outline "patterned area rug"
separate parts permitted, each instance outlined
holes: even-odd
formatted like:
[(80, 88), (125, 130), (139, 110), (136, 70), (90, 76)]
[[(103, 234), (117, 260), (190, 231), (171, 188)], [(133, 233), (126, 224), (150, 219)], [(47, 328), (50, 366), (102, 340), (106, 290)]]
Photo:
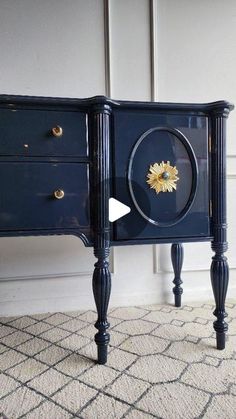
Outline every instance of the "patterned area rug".
[(232, 302), (227, 305), (229, 329), (226, 351), (215, 350), (215, 335), (212, 328), (213, 303), (184, 305), (181, 310), (169, 305), (159, 305), (111, 309), (109, 316), (111, 327), (111, 341), (107, 366), (96, 365), (96, 347), (93, 341), (95, 316), (94, 311), (46, 314), (0, 319), (0, 417), (11, 419), (61, 419), (65, 418), (102, 419), (120, 418), (133, 419), (165, 418), (172, 419), (209, 418), (236, 419), (236, 305)]

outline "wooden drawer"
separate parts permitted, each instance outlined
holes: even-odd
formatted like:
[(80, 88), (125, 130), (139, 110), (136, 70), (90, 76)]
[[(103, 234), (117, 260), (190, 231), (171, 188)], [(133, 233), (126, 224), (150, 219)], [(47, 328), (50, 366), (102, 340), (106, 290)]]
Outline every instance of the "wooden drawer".
[[(0, 178), (2, 181), (0, 201), (0, 230), (18, 230), (57, 229), (63, 228), (72, 229), (88, 228), (89, 223), (89, 208), (88, 197), (89, 191), (88, 164), (79, 163), (61, 163), (57, 164), (45, 163), (32, 163), (0, 163)], [(58, 200), (53, 193), (58, 190), (64, 191), (64, 197)]]
[[(68, 111), (40, 110), (3, 109), (0, 109), (0, 155), (21, 156), (88, 156), (88, 127), (87, 116), (86, 112)], [(52, 129), (56, 127), (62, 127), (62, 135), (54, 136), (61, 133), (59, 129), (53, 134)]]

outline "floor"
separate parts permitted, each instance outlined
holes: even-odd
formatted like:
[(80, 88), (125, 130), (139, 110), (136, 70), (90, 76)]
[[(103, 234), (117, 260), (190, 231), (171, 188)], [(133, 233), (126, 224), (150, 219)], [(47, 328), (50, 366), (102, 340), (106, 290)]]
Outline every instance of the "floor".
[(172, 419), (209, 418), (236, 419), (236, 302), (230, 302), (227, 306), (229, 329), (227, 347), (226, 351), (216, 351), (212, 326), (213, 314), (213, 303), (197, 304), (186, 305), (179, 309), (169, 305), (159, 305), (111, 309), (109, 316), (111, 327), (111, 341), (107, 366), (100, 366), (95, 363), (96, 349), (93, 339), (96, 314), (92, 311), (80, 312), (52, 313), (19, 317), (0, 318), (0, 418), (11, 419), (21, 418), (34, 419), (61, 419), (65, 418), (104, 419), (116, 418), (137, 419), (161, 418)]

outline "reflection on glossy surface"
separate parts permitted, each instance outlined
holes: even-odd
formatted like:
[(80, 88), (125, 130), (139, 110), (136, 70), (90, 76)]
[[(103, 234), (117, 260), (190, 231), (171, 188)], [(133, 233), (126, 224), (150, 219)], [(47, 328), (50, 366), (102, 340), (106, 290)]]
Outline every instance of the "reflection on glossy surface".
[[(175, 223), (184, 217), (192, 204), (195, 194), (197, 179), (197, 169), (194, 154), (188, 141), (179, 131), (166, 128), (158, 127), (149, 130), (140, 137), (133, 149), (131, 156), (129, 174), (129, 181), (131, 196), (138, 211), (150, 222), (154, 224), (165, 225), (170, 225)], [(132, 185), (133, 181), (139, 184), (146, 189), (145, 180), (141, 177), (145, 172), (149, 159), (166, 155), (166, 160), (175, 162), (172, 165), (179, 167), (179, 177), (178, 190), (171, 194), (161, 194), (157, 196), (150, 191), (147, 191), (149, 199), (151, 203), (151, 210), (150, 217), (146, 216), (140, 196), (135, 191)], [(180, 208), (177, 208), (177, 201), (181, 202)], [(182, 199), (177, 199), (179, 195)]]
[[(0, 151), (0, 156), (8, 155), (31, 156), (74, 156), (78, 155), (83, 156), (88, 156), (88, 127), (87, 114), (84, 112), (71, 112), (39, 110), (29, 110), (18, 109), (14, 111), (7, 109), (0, 109), (0, 130), (1, 134)], [(57, 131), (55, 131), (53, 136), (52, 129), (56, 130), (56, 127), (61, 128)], [(63, 131), (60, 134), (60, 129)], [(57, 139), (54, 135), (57, 135)]]
[[(0, 178), (5, 180), (5, 187), (1, 195), (0, 208), (0, 230), (30, 229), (73, 228), (88, 227), (89, 223), (89, 211), (88, 207), (89, 183), (86, 164), (73, 164), (61, 163), (57, 164), (43, 163), (14, 163), (8, 164), (0, 163)], [(64, 191), (64, 198), (59, 200), (53, 196), (54, 191), (60, 189)]]

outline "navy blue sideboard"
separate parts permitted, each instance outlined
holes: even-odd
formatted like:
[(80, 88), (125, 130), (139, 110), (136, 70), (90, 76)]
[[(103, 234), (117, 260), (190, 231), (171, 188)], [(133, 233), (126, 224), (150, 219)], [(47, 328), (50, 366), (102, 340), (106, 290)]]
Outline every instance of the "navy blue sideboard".
[[(182, 104), (143, 102), (117, 101), (101, 96), (85, 99), (71, 99), (0, 95), (0, 176), (3, 180), (0, 203), (0, 236), (24, 236), (70, 234), (78, 236), (86, 246), (93, 246), (96, 260), (93, 277), (93, 291), (98, 315), (95, 339), (98, 349), (98, 363), (106, 364), (109, 339), (107, 313), (111, 287), (108, 259), (110, 247), (118, 245), (131, 245), (149, 243), (172, 243), (171, 256), (174, 273), (174, 288), (175, 306), (181, 306), (182, 285), (181, 274), (183, 259), (183, 242), (209, 241), (214, 253), (211, 265), (211, 280), (216, 304), (214, 328), (216, 332), (217, 348), (224, 349), (227, 328), (225, 308), (225, 301), (228, 283), (228, 264), (224, 254), (227, 249), (226, 228), (226, 120), (234, 105), (225, 101), (203, 104)], [(109, 222), (109, 197), (113, 197), (132, 208), (130, 213), (113, 223)]]

